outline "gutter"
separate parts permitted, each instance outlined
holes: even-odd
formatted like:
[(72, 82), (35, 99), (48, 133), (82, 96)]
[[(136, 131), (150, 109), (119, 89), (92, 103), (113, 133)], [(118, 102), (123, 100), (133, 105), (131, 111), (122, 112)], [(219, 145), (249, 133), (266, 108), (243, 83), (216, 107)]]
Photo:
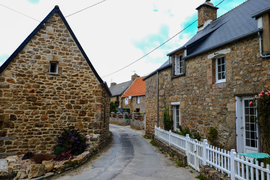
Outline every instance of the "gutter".
[[(258, 32), (259, 39), (259, 43), (260, 55), (261, 58), (269, 58), (270, 56), (270, 55), (263, 55), (262, 52), (262, 43), (263, 39), (262, 41), (261, 31)], [(260, 28), (260, 30), (261, 30), (261, 29)]]
[(157, 70), (157, 127), (159, 127), (159, 74)]

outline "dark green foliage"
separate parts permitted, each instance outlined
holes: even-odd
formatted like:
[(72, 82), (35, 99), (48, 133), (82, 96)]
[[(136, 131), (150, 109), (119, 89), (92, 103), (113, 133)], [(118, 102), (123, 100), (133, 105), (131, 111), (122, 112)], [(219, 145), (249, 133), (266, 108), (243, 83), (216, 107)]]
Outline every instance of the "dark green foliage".
[(216, 128), (210, 127), (209, 132), (207, 134), (207, 138), (209, 142), (209, 144), (214, 146), (218, 146), (218, 141), (217, 143), (218, 136), (218, 132)]
[[(117, 113), (115, 112), (117, 112), (116, 109), (117, 106), (116, 106), (115, 102), (110, 102), (110, 113), (113, 112)], [(119, 103), (119, 102), (118, 101), (118, 103)]]
[(199, 132), (196, 131), (192, 133), (192, 137), (193, 139), (197, 139), (199, 142), (201, 140), (201, 136), (200, 136)]
[(182, 128), (180, 125), (180, 132), (179, 130), (173, 131), (175, 133), (180, 135), (185, 136), (188, 134), (189, 134), (189, 137), (193, 139), (197, 139), (199, 141), (201, 140), (201, 136), (200, 136), (199, 132), (198, 132), (195, 130), (190, 131), (190, 129), (186, 126)]
[(69, 152), (73, 155), (76, 155), (81, 154), (85, 150), (88, 145), (86, 143), (86, 138), (78, 132), (79, 131), (75, 129), (70, 127), (69, 129), (63, 129), (63, 131), (57, 141), (59, 143), (55, 146), (54, 153), (54, 154), (59, 155), (63, 154), (65, 152), (71, 151)]
[(206, 180), (206, 176), (205, 178), (204, 176), (200, 174), (200, 175), (196, 177), (197, 179), (202, 180)]
[(35, 155), (31, 152), (28, 152), (23, 156), (22, 160), (29, 159), (33, 157)]
[(173, 121), (169, 113), (169, 108), (167, 107), (165, 107), (164, 112), (163, 122), (164, 124), (164, 129), (168, 131), (172, 129), (171, 128), (173, 127)]
[(268, 149), (267, 152), (269, 156), (268, 158), (264, 158), (263, 161), (264, 165), (269, 164), (270, 164), (270, 149)]

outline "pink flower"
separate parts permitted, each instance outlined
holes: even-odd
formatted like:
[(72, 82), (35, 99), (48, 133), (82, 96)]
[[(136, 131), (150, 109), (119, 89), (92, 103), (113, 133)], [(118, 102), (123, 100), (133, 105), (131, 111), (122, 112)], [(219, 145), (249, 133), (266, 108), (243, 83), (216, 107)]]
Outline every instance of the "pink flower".
[(253, 103), (252, 100), (249, 104), (250, 105), (254, 104)]

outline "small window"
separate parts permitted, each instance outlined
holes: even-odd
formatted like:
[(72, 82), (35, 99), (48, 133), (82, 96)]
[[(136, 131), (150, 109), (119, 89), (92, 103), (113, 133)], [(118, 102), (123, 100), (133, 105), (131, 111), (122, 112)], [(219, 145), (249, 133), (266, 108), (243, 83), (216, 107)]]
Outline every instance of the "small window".
[(50, 74), (58, 74), (58, 63), (56, 62), (50, 62)]
[(225, 57), (219, 57), (221, 58), (217, 58), (216, 61), (216, 83), (219, 83), (226, 82), (226, 70), (225, 61)]
[(140, 97), (137, 97), (137, 104), (140, 104)]
[(181, 55), (179, 56), (180, 55), (176, 55), (175, 58), (175, 75), (178, 75), (183, 74), (183, 60)]
[(128, 102), (129, 98), (127, 96), (125, 99), (125, 104), (128, 105)]

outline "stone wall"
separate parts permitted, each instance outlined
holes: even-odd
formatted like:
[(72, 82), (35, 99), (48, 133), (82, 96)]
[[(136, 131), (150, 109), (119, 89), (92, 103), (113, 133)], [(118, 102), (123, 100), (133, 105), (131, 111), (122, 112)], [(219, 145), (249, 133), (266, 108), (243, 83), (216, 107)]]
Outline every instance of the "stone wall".
[[(17, 152), (37, 151), (50, 152), (56, 143), (56, 139), (64, 127), (75, 126), (82, 134), (91, 136), (92, 144), (98, 146), (104, 143), (109, 133), (109, 107), (110, 97), (104, 85), (100, 83), (85, 59), (65, 25), (58, 14), (54, 14), (49, 20), (16, 57), (12, 61), (4, 71), (0, 75), (0, 154), (13, 154)], [(50, 61), (58, 62), (59, 69), (57, 74), (50, 74), (49, 69)]]
[(132, 96), (134, 97), (130, 97), (132, 98), (128, 100), (128, 104), (125, 104), (125, 98), (123, 98), (121, 99), (122, 103), (122, 108), (128, 108), (130, 109), (130, 113), (135, 112), (137, 107), (138, 108), (140, 109), (140, 112), (145, 113), (145, 98), (146, 100), (145, 96), (139, 96), (140, 98), (140, 102), (138, 105), (137, 100), (137, 96)]
[[(171, 69), (168, 68), (159, 72), (159, 126), (163, 128), (163, 112), (165, 105), (172, 109), (171, 102), (180, 102), (181, 122), (181, 126), (187, 126), (192, 129), (196, 129), (200, 134), (202, 138), (206, 138), (206, 134), (210, 127), (216, 127), (219, 133), (219, 141), (224, 149), (236, 149), (236, 121), (235, 96), (253, 96), (263, 90), (269, 90), (270, 76), (270, 63), (269, 59), (260, 58), (259, 51), (259, 44), (257, 35), (252, 36), (235, 42), (192, 58), (186, 60), (186, 75), (175, 78), (171, 78)], [(150, 135), (154, 133), (154, 128), (157, 116), (156, 111), (156, 85), (157, 77), (154, 75), (146, 80), (146, 134)], [(224, 49), (230, 49), (230, 52), (226, 54), (226, 82), (217, 84), (214, 83), (213, 69), (215, 66), (212, 59), (208, 55)]]

